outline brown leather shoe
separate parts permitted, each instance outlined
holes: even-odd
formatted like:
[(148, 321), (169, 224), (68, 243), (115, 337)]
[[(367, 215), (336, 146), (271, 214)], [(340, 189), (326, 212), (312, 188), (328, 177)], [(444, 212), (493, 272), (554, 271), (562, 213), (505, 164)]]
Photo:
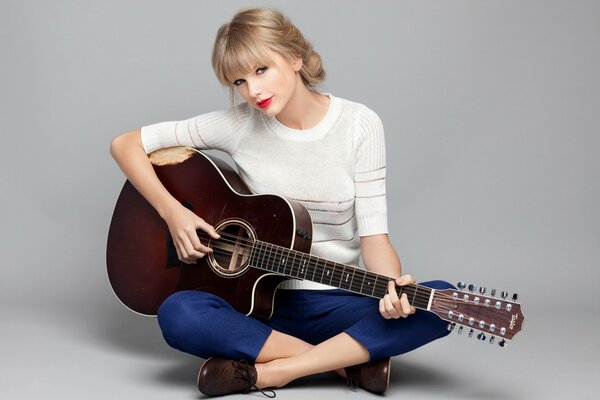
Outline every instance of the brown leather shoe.
[(383, 394), (388, 389), (389, 385), (391, 366), (391, 359), (388, 357), (370, 365), (367, 363), (357, 365), (345, 368), (348, 383), (353, 390), (359, 387), (376, 394)]
[(256, 368), (245, 360), (239, 362), (231, 360), (214, 357), (206, 360), (200, 368), (197, 379), (197, 386), (200, 392), (209, 396), (218, 396), (236, 393), (246, 393), (253, 389), (260, 390), (266, 397), (275, 397), (275, 393), (271, 391), (272, 396), (259, 389), (255, 386), (257, 379), (257, 373)]

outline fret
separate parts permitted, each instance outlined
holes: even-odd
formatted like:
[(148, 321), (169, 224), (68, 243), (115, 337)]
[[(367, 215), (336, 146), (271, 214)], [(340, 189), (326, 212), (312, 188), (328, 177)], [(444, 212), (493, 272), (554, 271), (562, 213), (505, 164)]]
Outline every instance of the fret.
[(385, 281), (385, 285), (381, 285), (376, 288), (374, 292), (374, 296), (381, 299), (382, 298), (387, 294), (388, 290), (388, 285), (391, 278), (384, 276), (380, 277), (382, 281)]
[(260, 257), (259, 256), (261, 242), (257, 242), (251, 246), (251, 265), (257, 267), (259, 267), (259, 261)]
[(281, 250), (282, 254), (281, 255), (280, 264), (282, 267), (282, 271), (281, 273), (285, 275), (289, 275), (289, 273), (286, 273), (286, 269), (288, 264), (289, 258), (289, 251), (287, 251), (287, 249), (282, 248)]
[(268, 244), (267, 248), (268, 252), (267, 257), (267, 265), (266, 269), (270, 271), (274, 272), (274, 268), (273, 255), (274, 246), (270, 244)]
[(260, 241), (257, 241), (256, 244), (257, 252), (256, 250), (257, 267), (261, 269), (264, 269), (263, 265), (264, 261), (264, 242)]
[(298, 277), (298, 272), (296, 266), (296, 257), (298, 253), (299, 252), (293, 251), (288, 252), (293, 254), (293, 257), (290, 263), (290, 276), (297, 277)]
[(410, 303), (414, 305), (416, 296), (418, 292), (418, 286), (415, 286), (413, 294), (412, 301)]
[(373, 273), (368, 271), (365, 273), (365, 277), (363, 280), (363, 284), (361, 287), (361, 294), (371, 295), (374, 289), (374, 279), (377, 276)]
[(351, 290), (357, 293), (361, 293), (360, 290), (364, 282), (365, 272), (361, 270), (355, 268), (351, 286)]
[(333, 269), (334, 265), (328, 266), (327, 265), (327, 261), (326, 259), (324, 266), (324, 277), (326, 281), (328, 277), (329, 278), (328, 282), (325, 284), (330, 285), (331, 283), (331, 281), (333, 277)]
[(417, 290), (419, 291), (419, 295), (415, 302), (414, 306), (419, 308), (426, 309), (428, 305), (432, 290), (430, 288), (423, 286), (417, 286)]
[(343, 289), (350, 290), (350, 286), (351, 286), (354, 268), (350, 267), (346, 268), (346, 265), (342, 274), (342, 278), (339, 287)]
[[(343, 264), (334, 264), (332, 276), (332, 278), (330, 282), (330, 285), (336, 287), (340, 287), (341, 282), (343, 275)], [(340, 272), (340, 268), (341, 266), (342, 270)]]
[(268, 259), (270, 271), (275, 272), (277, 272), (277, 264), (278, 266), (277, 259), (277, 250), (276, 246), (272, 245), (270, 246), (269, 259)]
[(307, 264), (307, 268), (311, 276), (312, 277), (308, 280), (315, 282), (315, 278), (316, 270), (317, 270), (316, 265), (313, 261), (314, 261), (314, 259), (311, 255), (310, 257)]
[(375, 279), (372, 286), (372, 290), (370, 295), (373, 296), (374, 296), (375, 288), (377, 287), (377, 283), (379, 278), (379, 275), (377, 274), (375, 274)]
[[(257, 241), (252, 245), (250, 255), (251, 265), (257, 268), (274, 272), (287, 276), (322, 283), (334, 287), (377, 298), (383, 298), (387, 292), (387, 283), (391, 278), (352, 266), (339, 263), (301, 252), (261, 241)], [(420, 308), (426, 306), (431, 292), (428, 288), (415, 285), (396, 288), (399, 296), (406, 292), (410, 304)], [(382, 282), (387, 282), (384, 288)]]
[(284, 274), (285, 265), (284, 267), (285, 258), (283, 254), (283, 250), (281, 247), (277, 247), (276, 254), (277, 271), (281, 274)]
[(306, 279), (307, 274), (308, 270), (307, 268), (308, 258), (304, 256), (301, 256), (300, 265), (300, 274), (302, 274), (303, 279)]
[[(325, 271), (325, 267), (323, 267), (325, 266), (321, 267), (320, 271), (320, 275), (319, 282), (322, 283), (323, 283), (323, 280)], [(321, 262), (320, 258), (318, 262), (317, 260), (317, 267), (320, 260)], [(326, 260), (325, 263), (326, 265)]]

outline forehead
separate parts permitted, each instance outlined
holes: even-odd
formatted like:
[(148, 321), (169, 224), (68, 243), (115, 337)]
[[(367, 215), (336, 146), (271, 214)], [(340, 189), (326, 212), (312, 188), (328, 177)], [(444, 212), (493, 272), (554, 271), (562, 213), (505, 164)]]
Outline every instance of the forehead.
[(266, 47), (261, 47), (254, 46), (237, 49), (227, 54), (224, 60), (223, 71), (229, 82), (253, 72), (259, 67), (280, 64), (286, 61), (284, 57), (281, 54)]

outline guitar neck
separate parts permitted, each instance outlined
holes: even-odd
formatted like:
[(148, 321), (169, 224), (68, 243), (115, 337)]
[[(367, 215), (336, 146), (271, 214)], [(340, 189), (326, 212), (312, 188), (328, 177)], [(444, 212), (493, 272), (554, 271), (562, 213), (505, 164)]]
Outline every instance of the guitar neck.
[[(312, 255), (261, 241), (256, 241), (253, 246), (251, 257), (251, 265), (259, 269), (276, 273), (290, 277), (324, 284), (359, 294), (376, 298), (383, 298), (388, 291), (388, 283), (394, 278), (361, 269), (356, 267), (335, 262)], [(406, 293), (410, 304), (417, 308), (428, 309), (431, 304), (433, 289), (415, 284), (411, 284), (401, 287), (395, 286), (399, 297), (402, 293)]]

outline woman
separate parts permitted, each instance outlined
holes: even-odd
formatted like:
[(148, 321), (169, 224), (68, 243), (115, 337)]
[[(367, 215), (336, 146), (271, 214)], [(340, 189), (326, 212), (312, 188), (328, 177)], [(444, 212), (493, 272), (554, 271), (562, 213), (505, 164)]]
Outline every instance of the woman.
[[(279, 12), (268, 9), (247, 9), (239, 12), (217, 32), (212, 61), (218, 80), (246, 101), (228, 110), (203, 114), (185, 121), (164, 122), (123, 134), (112, 141), (111, 153), (127, 177), (167, 223), (181, 261), (191, 264), (212, 250), (200, 242), (195, 230), (200, 229), (215, 238), (220, 237), (213, 227), (183, 206), (167, 192), (154, 173), (146, 154), (163, 147), (180, 146), (219, 149), (231, 154), (245, 183), (256, 193), (275, 193), (299, 201), (309, 209), (313, 222), (313, 254), (342, 263), (358, 266), (361, 255), (368, 270), (392, 277), (387, 294), (380, 301), (307, 281), (286, 281), (279, 288), (273, 317), (267, 321), (259, 321), (239, 313), (217, 296), (199, 291), (180, 291), (169, 297), (158, 310), (158, 321), (166, 340), (172, 347), (208, 359), (200, 369), (197, 382), (200, 391), (211, 396), (281, 386), (299, 377), (326, 371), (336, 371), (350, 382), (375, 393), (384, 393), (389, 384), (390, 356), (404, 353), (447, 334), (445, 323), (433, 314), (415, 311), (404, 294), (399, 299), (394, 286), (414, 283), (410, 275), (401, 276), (400, 261), (388, 238), (385, 190), (385, 149), (382, 123), (374, 112), (363, 105), (316, 91), (315, 86), (325, 78), (320, 57), (293, 24)], [(452, 285), (436, 280), (426, 285), (444, 289)]]

